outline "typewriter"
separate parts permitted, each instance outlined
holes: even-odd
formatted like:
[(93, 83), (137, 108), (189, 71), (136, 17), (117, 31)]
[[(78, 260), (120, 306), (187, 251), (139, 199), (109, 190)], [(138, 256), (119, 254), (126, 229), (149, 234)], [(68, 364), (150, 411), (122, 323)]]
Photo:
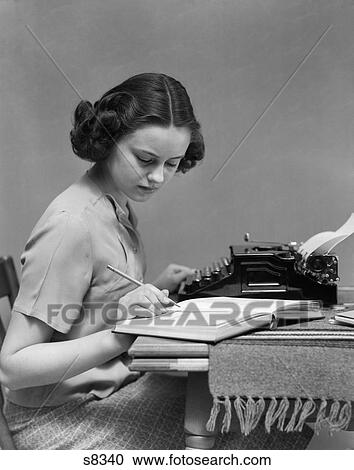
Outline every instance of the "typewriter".
[(337, 303), (338, 257), (332, 254), (303, 256), (298, 250), (299, 246), (297, 242), (280, 243), (251, 241), (248, 232), (244, 238), (245, 244), (230, 246), (230, 254), (213, 263), (209, 266), (196, 270), (194, 275), (188, 277), (179, 289), (178, 301), (201, 297), (223, 296), (257, 298), (298, 299), (321, 300), (326, 307)]

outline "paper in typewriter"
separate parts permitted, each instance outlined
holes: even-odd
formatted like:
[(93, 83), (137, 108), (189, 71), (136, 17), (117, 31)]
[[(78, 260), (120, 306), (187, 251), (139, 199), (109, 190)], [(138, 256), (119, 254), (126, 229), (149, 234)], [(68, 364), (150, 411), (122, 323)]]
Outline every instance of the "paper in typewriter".
[(346, 222), (339, 228), (335, 231), (328, 231), (319, 233), (310, 238), (299, 247), (298, 252), (306, 259), (310, 255), (324, 255), (329, 253), (336, 246), (344, 240), (354, 233), (354, 213), (352, 213)]

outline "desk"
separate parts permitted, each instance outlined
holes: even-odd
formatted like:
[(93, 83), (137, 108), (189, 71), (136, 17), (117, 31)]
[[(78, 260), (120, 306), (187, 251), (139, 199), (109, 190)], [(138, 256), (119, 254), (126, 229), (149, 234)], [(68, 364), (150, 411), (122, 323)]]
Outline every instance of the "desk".
[[(128, 352), (134, 357), (131, 366), (131, 370), (159, 372), (174, 371), (183, 371), (188, 373), (185, 413), (185, 436), (187, 448), (209, 449), (213, 448), (218, 430), (209, 433), (204, 427), (208, 420), (212, 404), (212, 397), (209, 391), (208, 379), (209, 359), (209, 349), (208, 344), (140, 336)], [(352, 302), (354, 298), (354, 289), (344, 289), (338, 292), (341, 302)], [(350, 428), (352, 429), (353, 419)]]

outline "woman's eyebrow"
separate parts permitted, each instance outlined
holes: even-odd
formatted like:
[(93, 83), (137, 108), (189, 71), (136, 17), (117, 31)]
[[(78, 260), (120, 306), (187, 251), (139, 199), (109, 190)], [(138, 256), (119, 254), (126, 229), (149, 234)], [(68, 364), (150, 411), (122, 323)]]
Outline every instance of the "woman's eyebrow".
[[(137, 148), (136, 151), (139, 152), (145, 153), (156, 158), (160, 158), (161, 157), (152, 152), (147, 150)], [(180, 155), (182, 156), (170, 157), (169, 160), (176, 159), (180, 159), (184, 157), (184, 155)]]

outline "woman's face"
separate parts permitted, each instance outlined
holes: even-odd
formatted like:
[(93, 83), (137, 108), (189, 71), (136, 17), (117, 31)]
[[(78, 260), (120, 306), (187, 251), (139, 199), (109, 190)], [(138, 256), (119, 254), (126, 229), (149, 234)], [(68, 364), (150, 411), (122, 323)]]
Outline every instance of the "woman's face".
[(146, 200), (172, 178), (176, 171), (180, 161), (184, 157), (190, 142), (190, 130), (184, 127), (178, 128), (173, 126), (166, 128), (156, 125), (150, 125), (139, 129), (133, 133), (124, 137), (119, 141), (115, 151), (108, 159), (107, 164), (112, 181), (116, 189), (130, 199), (141, 202)]

